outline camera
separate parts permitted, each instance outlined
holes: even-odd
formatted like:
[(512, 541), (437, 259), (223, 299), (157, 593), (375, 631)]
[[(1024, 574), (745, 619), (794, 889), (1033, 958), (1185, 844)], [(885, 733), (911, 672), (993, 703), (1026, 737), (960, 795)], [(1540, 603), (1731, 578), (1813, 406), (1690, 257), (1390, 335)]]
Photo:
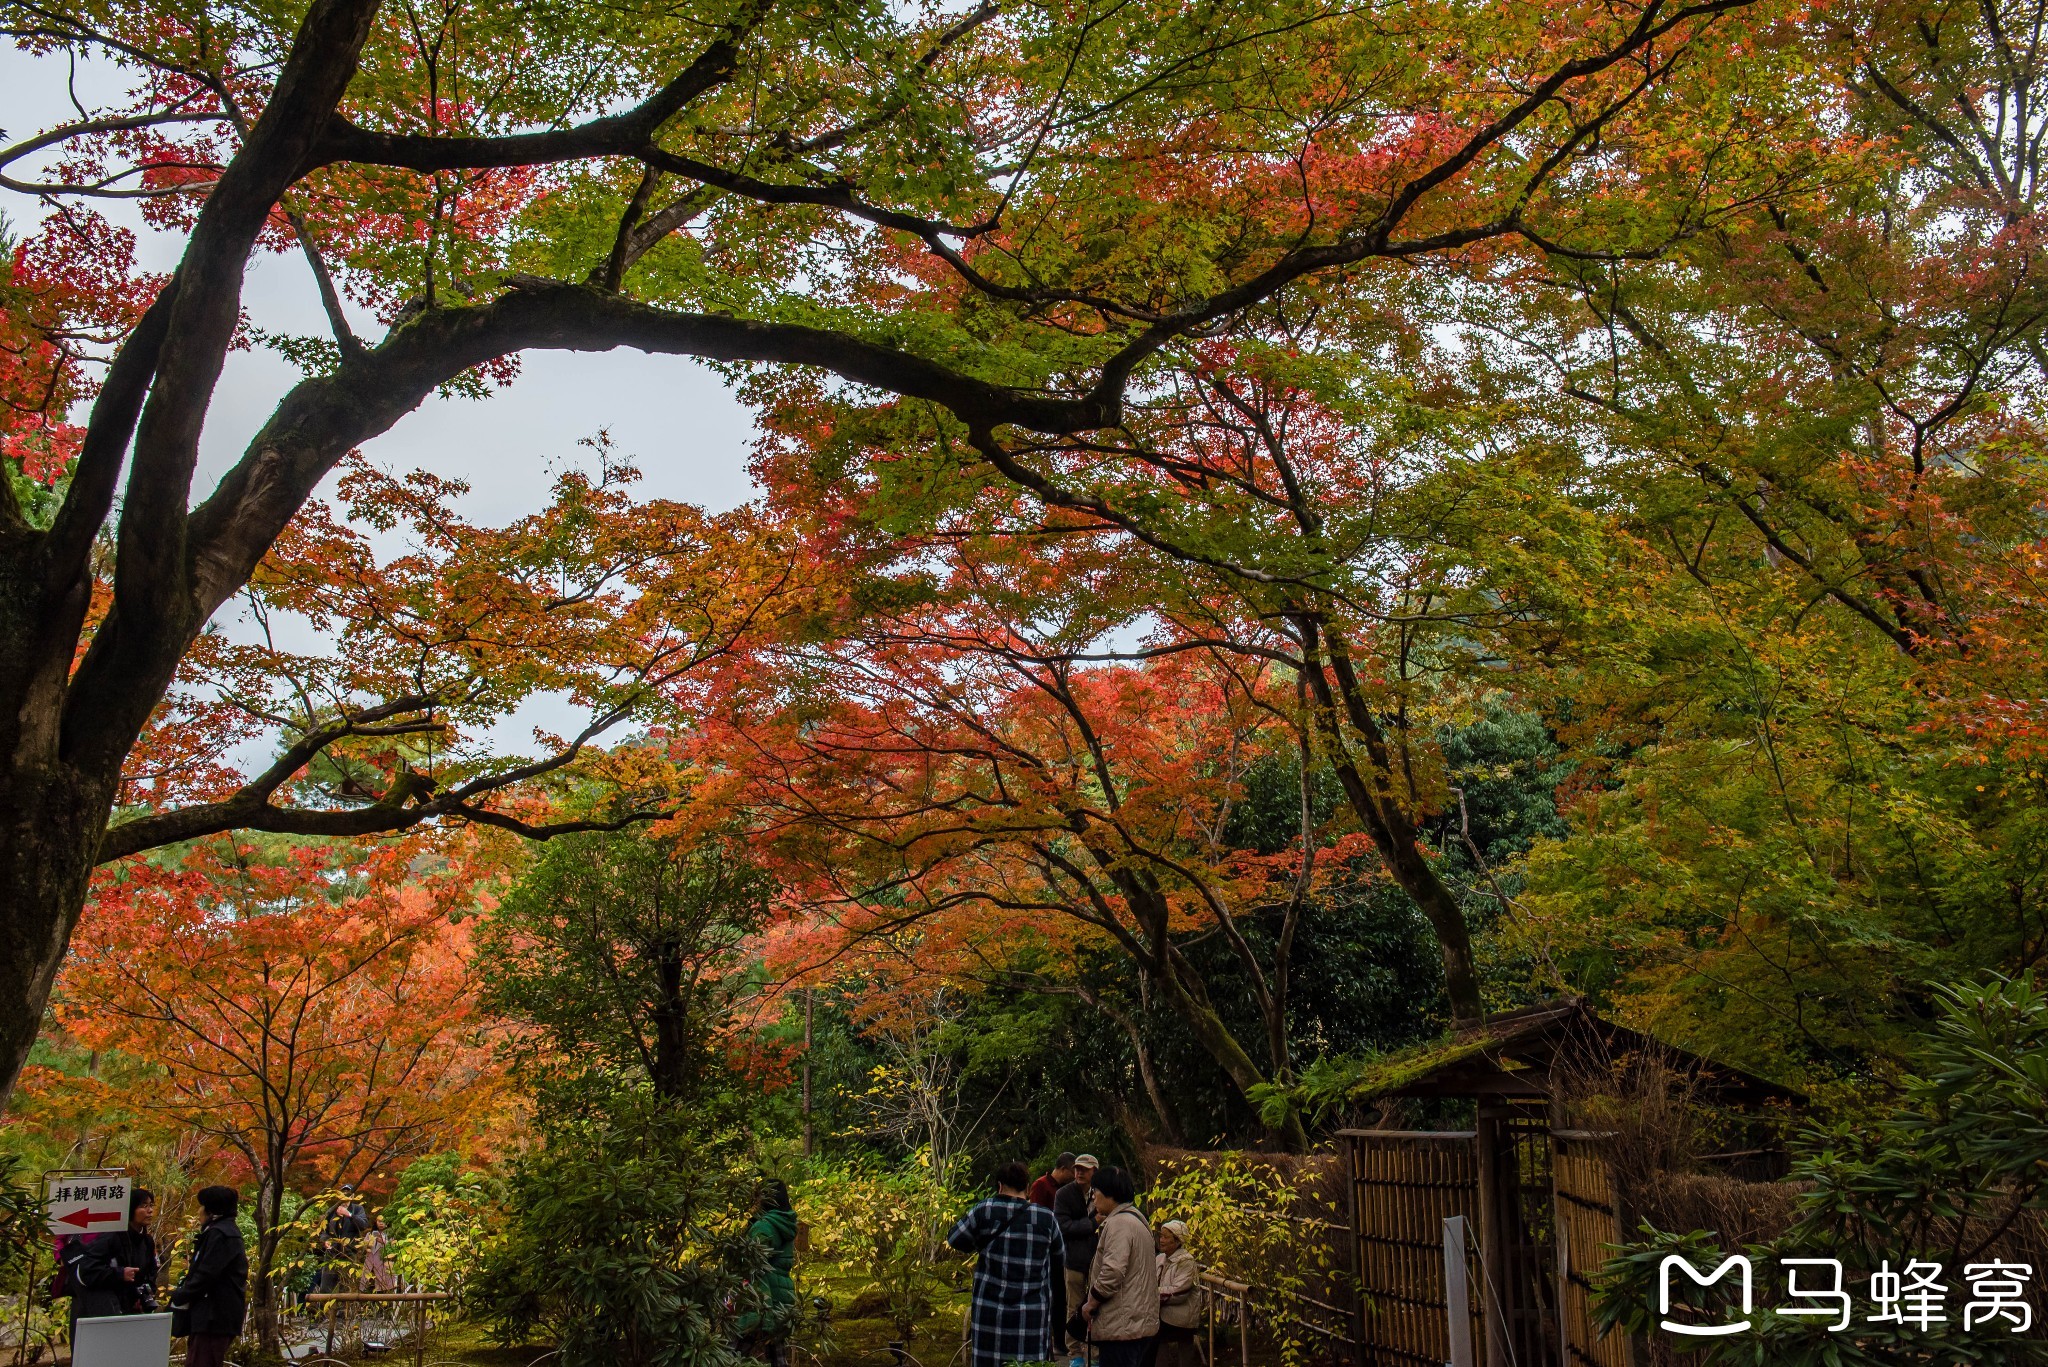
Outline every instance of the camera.
[(159, 1307), (155, 1286), (148, 1282), (141, 1282), (135, 1287), (139, 1313), (158, 1313)]

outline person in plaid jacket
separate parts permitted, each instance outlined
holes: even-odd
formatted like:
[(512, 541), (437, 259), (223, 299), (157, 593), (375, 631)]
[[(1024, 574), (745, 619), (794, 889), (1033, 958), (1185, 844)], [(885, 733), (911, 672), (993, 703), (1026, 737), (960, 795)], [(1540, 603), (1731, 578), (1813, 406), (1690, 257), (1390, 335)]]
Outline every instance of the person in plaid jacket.
[(979, 1255), (974, 1277), (969, 1325), (974, 1367), (1001, 1367), (1009, 1363), (1039, 1363), (1049, 1361), (1052, 1332), (1051, 1280), (1062, 1263), (1064, 1247), (1059, 1225), (1052, 1212), (1025, 1199), (1030, 1176), (1024, 1164), (1011, 1161), (995, 1172), (996, 1194), (972, 1207), (947, 1236), (949, 1245), (960, 1252)]

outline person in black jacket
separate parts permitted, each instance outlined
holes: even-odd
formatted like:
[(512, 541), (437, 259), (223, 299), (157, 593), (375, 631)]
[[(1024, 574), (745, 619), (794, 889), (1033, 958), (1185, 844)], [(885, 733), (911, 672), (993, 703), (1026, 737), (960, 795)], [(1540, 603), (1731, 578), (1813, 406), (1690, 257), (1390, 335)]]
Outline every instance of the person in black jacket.
[(123, 1313), (151, 1313), (157, 1310), (156, 1289), (160, 1266), (152, 1228), (156, 1205), (154, 1194), (138, 1187), (132, 1192), (129, 1228), (120, 1235), (123, 1290)]
[(123, 1312), (123, 1282), (117, 1231), (73, 1238), (65, 1250), (66, 1284), (70, 1291), (72, 1335), (75, 1343), (77, 1322), (82, 1319), (119, 1315)]
[(343, 1187), (344, 1197), (335, 1202), (314, 1244), (314, 1251), (319, 1260), (320, 1270), (316, 1290), (325, 1294), (345, 1289), (342, 1285), (345, 1270), (353, 1269), (360, 1262), (360, 1240), (369, 1228), (367, 1215), (351, 1196), (353, 1188)]
[(66, 1250), (67, 1280), (71, 1288), (71, 1316), (74, 1332), (78, 1319), (142, 1312), (155, 1309), (154, 1285), (158, 1275), (158, 1262), (150, 1225), (155, 1213), (155, 1197), (147, 1189), (137, 1188), (131, 1194), (129, 1228), (75, 1240)]
[(169, 1296), (174, 1313), (182, 1311), (188, 1337), (186, 1367), (224, 1367), (227, 1352), (243, 1328), (247, 1307), (246, 1289), (248, 1261), (235, 1216), (239, 1199), (233, 1188), (212, 1185), (198, 1192), (198, 1201), (207, 1218), (196, 1239), (188, 1271)]
[[(1053, 1209), (1064, 1240), (1064, 1286), (1066, 1307), (1077, 1309), (1086, 1302), (1088, 1272), (1094, 1256), (1098, 1239), (1099, 1219), (1095, 1214), (1092, 1187), (1098, 1164), (1093, 1154), (1080, 1154), (1074, 1160), (1074, 1177), (1055, 1193)], [(1069, 1345), (1076, 1355), (1070, 1361), (1070, 1367), (1078, 1367), (1083, 1362), (1080, 1343)]]

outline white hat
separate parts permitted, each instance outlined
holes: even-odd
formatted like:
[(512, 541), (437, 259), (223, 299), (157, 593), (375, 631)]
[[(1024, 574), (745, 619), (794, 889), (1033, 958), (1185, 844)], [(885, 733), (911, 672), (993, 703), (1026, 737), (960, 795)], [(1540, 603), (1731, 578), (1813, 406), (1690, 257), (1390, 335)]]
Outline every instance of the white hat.
[(1096, 1157), (1092, 1154), (1084, 1153), (1076, 1156), (1074, 1166), (1078, 1168), (1083, 1167), (1091, 1169), (1099, 1169), (1100, 1165)]
[(1188, 1240), (1188, 1229), (1185, 1221), (1174, 1219), (1165, 1222), (1159, 1226), (1160, 1232), (1173, 1234), (1180, 1243), (1185, 1244)]

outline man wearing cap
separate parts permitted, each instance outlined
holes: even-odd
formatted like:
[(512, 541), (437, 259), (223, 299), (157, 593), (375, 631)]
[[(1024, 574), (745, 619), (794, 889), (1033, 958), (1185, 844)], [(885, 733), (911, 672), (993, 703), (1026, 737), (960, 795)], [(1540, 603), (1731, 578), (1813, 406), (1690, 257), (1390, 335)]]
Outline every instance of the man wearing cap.
[[(1054, 1197), (1054, 1213), (1058, 1220), (1065, 1245), (1064, 1272), (1065, 1304), (1070, 1307), (1081, 1307), (1087, 1300), (1089, 1270), (1096, 1251), (1099, 1221), (1094, 1209), (1093, 1182), (1099, 1163), (1094, 1155), (1084, 1153), (1073, 1158), (1072, 1179), (1061, 1186)], [(1070, 1361), (1069, 1367), (1082, 1367), (1083, 1358), (1077, 1351)]]
[[(1051, 1171), (1037, 1178), (1030, 1187), (1027, 1198), (1031, 1204), (1053, 1211), (1058, 1190), (1073, 1178), (1076, 1156), (1071, 1150), (1060, 1153)], [(1051, 1280), (1053, 1348), (1056, 1354), (1064, 1356), (1068, 1351), (1065, 1329), (1068, 1311), (1065, 1289), (1065, 1272), (1063, 1267), (1054, 1270)]]

